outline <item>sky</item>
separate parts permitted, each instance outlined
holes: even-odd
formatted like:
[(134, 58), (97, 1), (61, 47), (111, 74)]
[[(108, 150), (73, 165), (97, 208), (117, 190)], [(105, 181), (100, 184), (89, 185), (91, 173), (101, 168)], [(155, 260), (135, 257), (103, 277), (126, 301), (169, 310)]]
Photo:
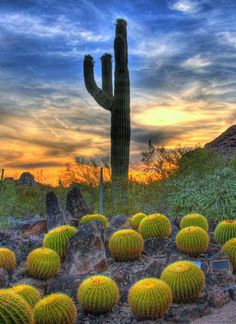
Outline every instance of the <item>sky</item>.
[(129, 0), (123, 1), (111, 0), (0, 0), (0, 144), (0, 168), (5, 168), (6, 175), (13, 175), (20, 171), (26, 171), (42, 169), (50, 179), (55, 178), (68, 161), (83, 157), (87, 159), (110, 155), (110, 113), (99, 106), (86, 91), (83, 78), (83, 58), (85, 54), (91, 54), (95, 61), (95, 74), (97, 82), (101, 86), (101, 73), (100, 56), (106, 52), (113, 53), (115, 21), (118, 17), (127, 19), (129, 54), (129, 67), (131, 83), (131, 162), (137, 162), (140, 158), (140, 151), (146, 150), (149, 138), (155, 144), (171, 147), (178, 145), (185, 146), (203, 145), (213, 139), (228, 127), (235, 123), (236, 109), (236, 2), (232, 0)]

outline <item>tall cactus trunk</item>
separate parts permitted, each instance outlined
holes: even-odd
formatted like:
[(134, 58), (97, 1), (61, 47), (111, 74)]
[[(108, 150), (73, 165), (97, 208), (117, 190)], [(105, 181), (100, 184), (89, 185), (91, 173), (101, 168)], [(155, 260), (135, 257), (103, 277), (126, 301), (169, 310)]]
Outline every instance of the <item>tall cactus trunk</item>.
[(92, 95), (99, 105), (111, 112), (111, 157), (112, 179), (112, 199), (116, 210), (121, 207), (127, 206), (127, 196), (128, 178), (129, 162), (130, 140), (130, 86), (128, 64), (128, 53), (127, 38), (126, 21), (122, 19), (118, 19), (116, 25), (116, 35), (114, 43), (115, 61), (115, 71), (114, 94), (113, 97), (112, 76), (112, 58), (110, 54), (105, 54), (101, 57), (102, 65), (102, 90), (98, 87), (94, 79), (93, 65), (93, 59), (90, 55), (86, 55), (84, 61), (84, 77), (87, 90)]

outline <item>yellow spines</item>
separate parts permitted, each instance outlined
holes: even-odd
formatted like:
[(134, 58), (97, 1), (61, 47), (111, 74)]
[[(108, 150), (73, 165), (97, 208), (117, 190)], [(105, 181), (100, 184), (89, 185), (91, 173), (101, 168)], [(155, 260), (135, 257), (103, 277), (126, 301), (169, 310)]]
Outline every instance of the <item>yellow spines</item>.
[(77, 293), (77, 298), (79, 302), (82, 306), (85, 311), (96, 314), (103, 313), (111, 311), (113, 307), (118, 303), (119, 297), (119, 289), (115, 282), (111, 278), (104, 276), (100, 275), (96, 275), (88, 278), (83, 281), (80, 286)]
[(33, 277), (39, 279), (46, 280), (52, 277), (53, 277), (59, 272), (60, 268), (60, 258), (58, 254), (54, 251), (50, 249), (46, 248), (39, 248), (30, 252), (27, 258), (27, 272)]
[(217, 244), (222, 245), (225, 243), (230, 239), (236, 237), (236, 220), (224, 220), (217, 225), (214, 232), (214, 236), (217, 243)]
[(41, 299), (41, 295), (39, 291), (34, 287), (30, 285), (24, 284), (18, 284), (20, 285), (16, 285), (11, 288), (12, 291), (17, 294), (21, 297), (32, 307), (34, 307), (37, 302)]
[(144, 243), (143, 239), (141, 235), (135, 231), (131, 229), (122, 229), (124, 230), (115, 231), (117, 232), (113, 233), (109, 241), (109, 249), (111, 253), (112, 257), (118, 261), (131, 261), (138, 260), (142, 254)]
[(168, 237), (171, 233), (171, 224), (169, 220), (165, 215), (159, 214), (151, 214), (143, 219), (140, 224), (139, 226), (139, 230), (144, 239), (156, 237)]
[(192, 213), (193, 214), (188, 214), (184, 216), (181, 220), (180, 224), (180, 228), (182, 229), (189, 226), (198, 226), (205, 230), (206, 231), (208, 231), (208, 223), (207, 218), (200, 214)]
[(16, 258), (14, 252), (8, 248), (3, 247), (1, 248), (0, 249), (0, 268), (3, 268), (9, 272), (12, 272), (16, 266)]
[(29, 304), (22, 298), (17, 294), (15, 293), (10, 289), (4, 289), (0, 290), (0, 323), (3, 324), (34, 324), (33, 317), (33, 313)]
[(134, 214), (130, 219), (130, 223), (131, 225), (134, 229), (138, 229), (141, 221), (147, 216), (145, 213), (138, 213)]
[(176, 238), (176, 245), (178, 250), (189, 255), (193, 257), (196, 257), (207, 250), (209, 242), (209, 240), (208, 233), (200, 227), (196, 226), (190, 226), (184, 228), (177, 233)]
[(101, 221), (102, 225), (106, 228), (109, 227), (109, 223), (107, 218), (103, 215), (99, 214), (91, 214), (83, 216), (80, 220), (80, 224), (84, 224), (89, 222), (97, 220)]
[(224, 253), (228, 255), (231, 263), (233, 267), (233, 270), (236, 271), (236, 238), (233, 238), (231, 239), (225, 243), (221, 249), (221, 253)]
[(35, 305), (34, 312), (34, 318), (35, 324), (75, 324), (77, 317), (77, 310), (75, 305), (73, 301), (70, 297), (65, 294), (61, 293), (57, 293), (46, 296), (42, 299)]
[(69, 225), (63, 225), (53, 229), (45, 235), (43, 242), (43, 246), (47, 248), (49, 248), (57, 252), (61, 259), (64, 259), (67, 249), (70, 238), (71, 238), (78, 232), (77, 228), (74, 227)]
[(128, 301), (132, 311), (135, 317), (139, 320), (156, 320), (162, 318), (166, 314), (170, 307), (173, 299), (171, 290), (169, 286), (163, 281), (159, 279), (151, 278), (145, 278), (137, 282), (130, 288), (128, 296)]
[(196, 265), (191, 262), (187, 261), (178, 261), (171, 264), (164, 269), (161, 275), (160, 279), (166, 282), (170, 287), (172, 291), (174, 301), (178, 303), (187, 303), (193, 301), (197, 299), (205, 284), (205, 277), (203, 271), (196, 266)]

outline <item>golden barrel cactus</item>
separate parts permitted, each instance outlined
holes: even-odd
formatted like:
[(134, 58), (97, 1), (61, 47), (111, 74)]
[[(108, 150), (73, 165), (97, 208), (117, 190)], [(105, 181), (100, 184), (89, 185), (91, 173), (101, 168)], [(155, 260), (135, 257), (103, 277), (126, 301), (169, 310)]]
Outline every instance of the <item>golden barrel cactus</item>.
[(216, 240), (217, 244), (222, 245), (232, 238), (236, 237), (236, 220), (224, 220), (217, 225), (214, 232), (215, 242)]
[(209, 242), (209, 240), (208, 233), (200, 227), (196, 226), (190, 226), (184, 228), (177, 233), (176, 238), (176, 245), (178, 250), (191, 256), (192, 257), (196, 257), (203, 253), (207, 250)]
[(109, 241), (109, 249), (113, 258), (118, 261), (131, 261), (138, 260), (140, 257), (142, 253), (144, 244), (143, 238), (140, 234), (135, 231), (131, 229), (124, 229), (116, 232), (112, 235)]
[(160, 279), (164, 281), (169, 285), (171, 289), (173, 294), (173, 298), (176, 303), (187, 303), (196, 300), (204, 287), (205, 283), (205, 277), (203, 271), (196, 266), (196, 265), (189, 261), (178, 261), (171, 264), (164, 269), (161, 275)]
[(115, 282), (111, 278), (104, 276), (100, 275), (96, 275), (88, 278), (83, 281), (80, 286), (77, 293), (77, 297), (78, 301), (82, 306), (85, 311), (96, 314), (103, 313), (111, 311), (113, 307), (118, 303), (119, 297), (119, 289)]
[(0, 268), (3, 268), (9, 272), (12, 272), (16, 266), (16, 258), (14, 252), (8, 248), (3, 247), (1, 248), (0, 249)]
[(139, 231), (143, 237), (144, 239), (158, 237), (168, 237), (171, 233), (171, 224), (169, 220), (165, 215), (159, 214), (151, 214), (143, 219), (140, 224), (139, 227)]
[(137, 282), (130, 288), (128, 296), (128, 301), (132, 311), (135, 317), (139, 320), (157, 320), (162, 318), (168, 311), (171, 305), (173, 297), (172, 296), (172, 292), (169, 286), (163, 281), (159, 279), (153, 278), (145, 278)]
[(208, 231), (208, 222), (207, 218), (200, 214), (192, 213), (193, 214), (188, 214), (184, 216), (181, 220), (180, 224), (180, 228), (182, 229), (189, 226), (198, 226), (205, 230), (206, 231)]
[(130, 219), (130, 223), (131, 225), (134, 229), (138, 229), (141, 221), (147, 216), (145, 213), (140, 213), (142, 212), (138, 213), (137, 213), (133, 215)]
[(101, 221), (102, 225), (106, 228), (109, 227), (109, 223), (107, 218), (104, 216), (100, 214), (91, 214), (83, 216), (80, 220), (80, 224), (84, 224), (89, 222), (97, 220)]
[(34, 307), (37, 302), (41, 299), (41, 295), (39, 291), (34, 287), (30, 285), (26, 284), (18, 284), (20, 285), (16, 285), (11, 288), (12, 291), (17, 294), (21, 297), (32, 307)]
[(224, 253), (228, 255), (234, 271), (236, 271), (236, 238), (233, 238), (231, 239), (225, 243), (221, 249), (221, 253)]

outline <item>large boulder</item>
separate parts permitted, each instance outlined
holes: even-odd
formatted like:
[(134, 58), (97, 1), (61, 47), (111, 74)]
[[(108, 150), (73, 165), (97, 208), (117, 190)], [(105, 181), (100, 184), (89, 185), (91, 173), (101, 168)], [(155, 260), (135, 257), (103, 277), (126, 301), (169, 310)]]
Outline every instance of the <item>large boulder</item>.
[(47, 220), (40, 217), (40, 215), (36, 215), (36, 216), (30, 219), (22, 220), (18, 220), (12, 217), (8, 217), (8, 222), (13, 230), (24, 238), (28, 238), (33, 235), (33, 236), (43, 234), (47, 232)]
[(92, 273), (103, 272), (107, 270), (108, 266), (105, 250), (105, 247), (102, 238), (101, 229), (102, 227), (99, 222), (90, 222), (81, 226), (78, 232), (70, 241), (67, 254), (64, 265), (65, 267), (65, 272), (69, 275), (75, 275), (79, 276)]
[(36, 185), (36, 182), (33, 175), (29, 172), (23, 172), (20, 176), (17, 182), (20, 185), (29, 186), (27, 187), (32, 187)]
[(67, 216), (66, 218), (66, 213), (64, 212), (58, 199), (56, 195), (53, 191), (47, 193), (46, 198), (47, 221), (47, 225), (48, 231), (49, 231), (54, 228), (68, 223)]

